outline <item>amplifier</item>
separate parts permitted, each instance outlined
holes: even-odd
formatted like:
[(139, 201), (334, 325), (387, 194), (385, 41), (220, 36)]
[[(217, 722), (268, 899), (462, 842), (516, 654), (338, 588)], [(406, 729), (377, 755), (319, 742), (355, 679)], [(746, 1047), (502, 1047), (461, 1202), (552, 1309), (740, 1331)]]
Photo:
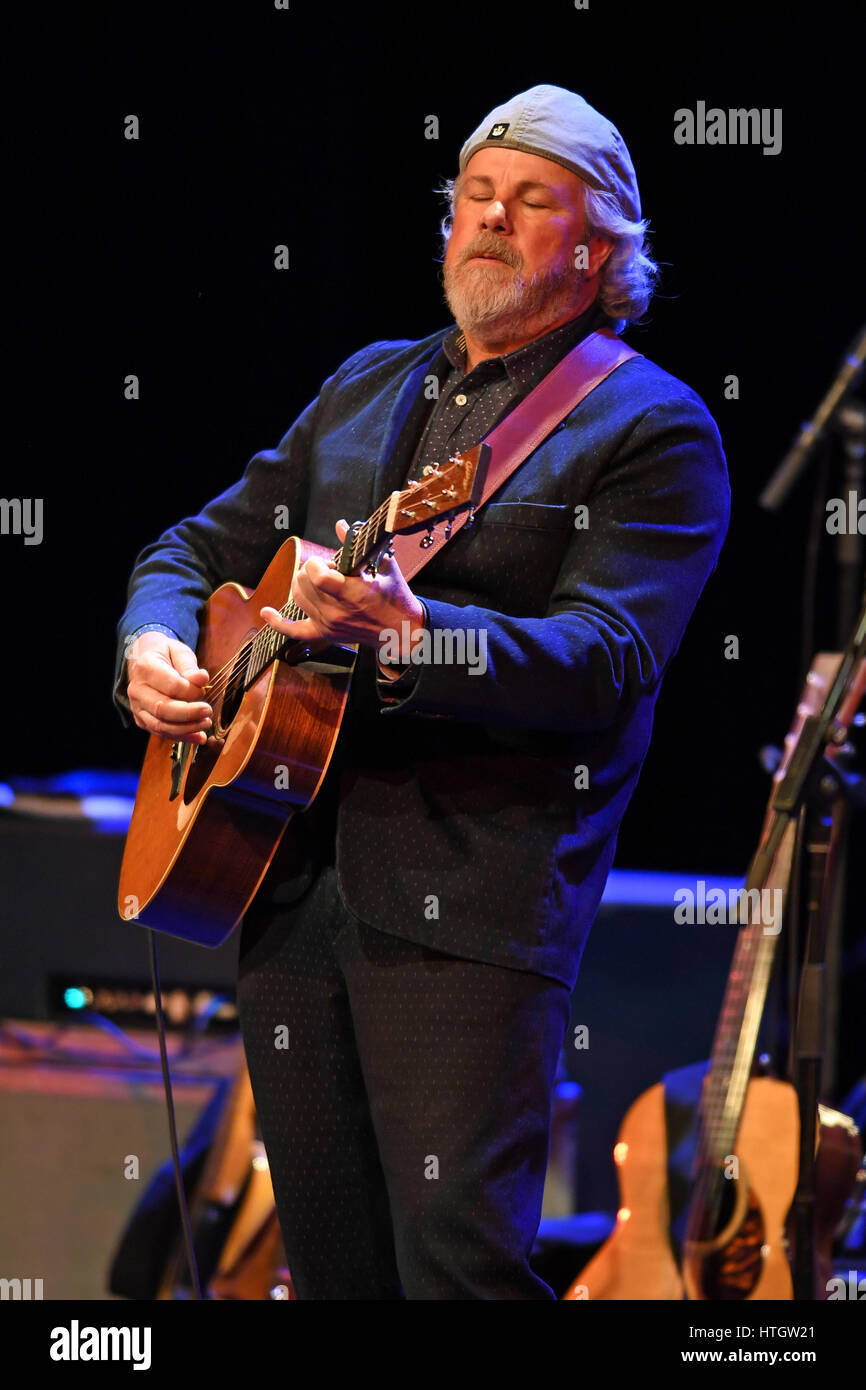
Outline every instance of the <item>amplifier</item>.
[[(155, 1171), (171, 1156), (164, 1096), (158, 1064), (130, 1069), (118, 1042), (95, 1029), (17, 1021), (3, 1025), (0, 1037), (0, 1199), (0, 1279), (13, 1298), (16, 1286), (32, 1298), (106, 1300), (108, 1271), (125, 1224)], [(171, 1068), (180, 1145), (223, 1079), (233, 1078), (243, 1061), (238, 1037), (232, 1039), (201, 1041)], [(130, 1040), (140, 1050), (157, 1051), (155, 1031), (134, 1030)]]

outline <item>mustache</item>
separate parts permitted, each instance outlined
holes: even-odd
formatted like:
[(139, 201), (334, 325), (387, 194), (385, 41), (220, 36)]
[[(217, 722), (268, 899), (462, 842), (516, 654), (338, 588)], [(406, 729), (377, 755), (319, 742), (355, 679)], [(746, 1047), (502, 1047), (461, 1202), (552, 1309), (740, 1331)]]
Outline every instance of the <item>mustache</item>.
[(465, 247), (458, 259), (457, 266), (461, 267), (475, 256), (492, 256), (500, 260), (513, 269), (520, 270), (522, 266), (522, 257), (511, 247), (499, 238), (490, 233), (480, 233), (474, 240)]

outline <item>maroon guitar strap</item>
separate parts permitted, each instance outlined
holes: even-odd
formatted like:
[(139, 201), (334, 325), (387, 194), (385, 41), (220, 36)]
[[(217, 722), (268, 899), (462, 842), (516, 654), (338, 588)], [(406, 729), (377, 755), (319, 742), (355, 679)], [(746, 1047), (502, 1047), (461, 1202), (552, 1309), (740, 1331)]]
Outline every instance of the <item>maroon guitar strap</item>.
[[(475, 510), (484, 504), (552, 431), (596, 386), (625, 361), (640, 354), (625, 344), (609, 329), (599, 329), (589, 334), (556, 365), (528, 395), (482, 441), (491, 447), (491, 457), (481, 498)], [(422, 549), (423, 536), (400, 534), (393, 537), (393, 553), (405, 578), (410, 579), (447, 544), (444, 525), (437, 525), (431, 534), (432, 544)], [(452, 537), (467, 523), (469, 514), (464, 512), (454, 519)]]

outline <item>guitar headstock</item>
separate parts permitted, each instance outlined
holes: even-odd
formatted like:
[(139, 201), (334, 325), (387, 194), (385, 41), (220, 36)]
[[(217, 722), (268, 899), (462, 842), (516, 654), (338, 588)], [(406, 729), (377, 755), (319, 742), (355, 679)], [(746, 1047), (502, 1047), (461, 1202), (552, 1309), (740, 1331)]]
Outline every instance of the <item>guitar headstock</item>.
[(395, 491), (376, 510), (366, 522), (357, 522), (352, 525), (332, 563), (342, 574), (355, 574), (367, 565), (373, 573), (379, 557), (390, 544), (393, 535), (425, 529), (429, 531), (437, 521), (446, 518), (448, 528), (458, 513), (476, 507), (481, 500), (490, 454), (490, 446), (482, 443), (454, 457), (443, 467), (429, 465), (420, 481), (412, 482), (402, 491)]
[[(841, 666), (843, 653), (818, 652), (814, 657), (802, 691), (791, 727), (785, 738), (783, 754), (773, 774), (773, 784), (765, 814), (760, 843), (763, 843), (772, 823), (773, 802), (779, 785), (784, 779), (797, 752), (806, 721), (818, 716)], [(859, 660), (854, 670), (849, 687), (833, 722), (834, 742), (828, 745), (827, 758), (833, 759), (866, 695), (866, 660)]]
[(490, 452), (489, 446), (483, 443), (451, 458), (445, 466), (428, 467), (420, 480), (411, 483), (399, 493), (394, 493), (389, 501), (385, 527), (390, 534), (407, 533), (429, 528), (432, 522), (447, 517), (451, 519), (458, 514), (479, 504), (483, 488)]

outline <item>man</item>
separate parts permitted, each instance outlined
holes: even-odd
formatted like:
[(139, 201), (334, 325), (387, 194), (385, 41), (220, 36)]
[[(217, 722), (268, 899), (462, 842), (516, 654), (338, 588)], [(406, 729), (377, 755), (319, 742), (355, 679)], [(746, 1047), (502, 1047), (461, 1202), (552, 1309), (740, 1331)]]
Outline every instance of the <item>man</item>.
[[(529, 1268), (547, 1161), (551, 1090), (580, 956), (614, 853), (617, 832), (647, 749), (658, 688), (725, 539), (730, 495), (718, 432), (700, 398), (639, 355), (615, 369), (549, 436), (408, 587), (393, 559), (372, 575), (348, 578), (311, 559), (292, 593), (307, 618), (288, 625), (270, 608), (262, 616), (287, 634), (361, 644), (350, 703), (336, 758), (310, 811), (293, 819), (243, 927), (238, 998), (244, 1041), (292, 1276), (300, 1299), (550, 1299), (553, 1293)], [(238, 484), (139, 555), (120, 627), (117, 694), (143, 729), (169, 739), (206, 740), (210, 713), (194, 653), (199, 603), (227, 578), (254, 587), (275, 550), (274, 507), (289, 502), (294, 532), (332, 545), (336, 518), (365, 518), (393, 488), (482, 439), (590, 331), (610, 324), (618, 331), (645, 311), (653, 280), (634, 169), (619, 132), (575, 93), (540, 85), (490, 112), (462, 149), (444, 260), (445, 291), (456, 325), (420, 341), (376, 342), (344, 362), (274, 450), (255, 456)], [(423, 630), (464, 633), (483, 663), (406, 662)], [(395, 661), (391, 632), (412, 638)], [(278, 1028), (289, 1028), (288, 1050), (274, 1047)]]

